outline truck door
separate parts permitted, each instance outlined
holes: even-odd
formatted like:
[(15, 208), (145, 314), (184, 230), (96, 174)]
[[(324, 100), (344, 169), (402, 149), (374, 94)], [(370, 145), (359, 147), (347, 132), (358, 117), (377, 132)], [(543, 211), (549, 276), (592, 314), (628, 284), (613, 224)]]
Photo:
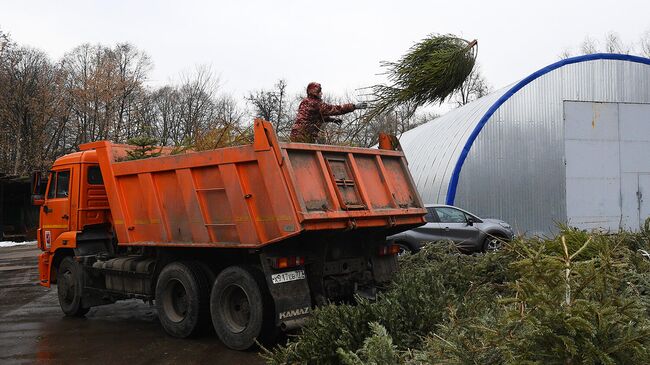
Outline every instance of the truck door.
[(63, 169), (50, 172), (48, 188), (45, 198), (45, 201), (40, 211), (40, 216), (42, 232), (42, 242), (44, 242), (45, 248), (49, 249), (51, 245), (61, 233), (65, 232), (70, 230), (70, 197), (69, 199), (70, 187), (71, 169)]

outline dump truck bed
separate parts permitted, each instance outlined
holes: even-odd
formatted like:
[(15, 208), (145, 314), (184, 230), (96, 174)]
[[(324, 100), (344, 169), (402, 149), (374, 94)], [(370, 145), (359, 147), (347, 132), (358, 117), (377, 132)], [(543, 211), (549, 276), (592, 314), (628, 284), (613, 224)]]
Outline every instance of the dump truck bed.
[(125, 156), (128, 147), (103, 141), (82, 145), (81, 150), (96, 150), (109, 202), (111, 217), (120, 245), (154, 246), (258, 248), (309, 231), (371, 229), (398, 231), (422, 224), (425, 211), (408, 170), (404, 154), (400, 151), (293, 143), (279, 143), (269, 122), (255, 120), (255, 142), (250, 145), (130, 161), (117, 162)]

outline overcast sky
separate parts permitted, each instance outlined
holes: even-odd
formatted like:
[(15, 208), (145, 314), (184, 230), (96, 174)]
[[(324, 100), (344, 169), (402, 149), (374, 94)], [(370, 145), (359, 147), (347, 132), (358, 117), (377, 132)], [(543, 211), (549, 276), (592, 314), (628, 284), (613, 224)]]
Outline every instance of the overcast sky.
[(269, 88), (280, 78), (286, 79), (292, 92), (302, 91), (311, 80), (322, 82), (325, 93), (341, 94), (381, 81), (379, 61), (397, 59), (415, 42), (432, 33), (450, 33), (479, 41), (478, 59), (487, 80), (495, 88), (499, 88), (559, 59), (560, 52), (569, 47), (577, 48), (587, 35), (600, 41), (608, 31), (616, 31), (626, 43), (638, 42), (642, 33), (650, 29), (650, 0), (534, 1), (354, 1), (204, 1), (33, 1), (0, 0), (0, 29), (9, 33), (16, 42), (42, 49), (56, 60), (76, 46), (86, 42), (112, 45), (118, 42), (130, 42), (150, 55), (154, 65), (150, 81), (152, 86), (163, 84), (199, 64), (207, 64), (220, 76), (223, 89), (241, 98), (249, 89)]

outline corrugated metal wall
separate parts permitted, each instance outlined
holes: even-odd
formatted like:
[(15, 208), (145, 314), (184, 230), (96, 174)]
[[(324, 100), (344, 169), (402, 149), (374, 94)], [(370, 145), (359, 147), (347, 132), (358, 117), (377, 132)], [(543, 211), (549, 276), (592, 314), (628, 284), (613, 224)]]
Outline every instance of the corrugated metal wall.
[(521, 232), (544, 233), (553, 231), (556, 222), (566, 222), (563, 100), (580, 101), (650, 103), (650, 65), (614, 60), (597, 60), (567, 65), (551, 72), (530, 83), (506, 101), (490, 119), (473, 145), (462, 169), (455, 204), (473, 210), (479, 215), (499, 217), (510, 222)]
[(444, 203), (452, 172), (465, 143), (478, 122), (485, 112), (509, 88), (505, 88), (459, 108), (454, 110), (430, 122), (406, 132), (401, 136), (400, 141), (409, 162), (409, 168), (424, 202), (429, 203)]
[[(585, 101), (650, 103), (650, 66), (629, 61), (599, 59), (565, 65), (549, 72), (527, 84), (501, 105), (485, 125), (470, 149), (461, 171), (454, 204), (486, 217), (498, 217), (512, 223), (518, 231), (534, 234), (552, 232), (555, 222), (566, 221), (563, 113), (564, 100)], [(424, 201), (428, 203), (444, 203), (452, 172), (471, 133), (490, 107), (511, 88), (507, 87), (451, 112), (404, 135), (401, 141), (410, 164), (411, 171)]]

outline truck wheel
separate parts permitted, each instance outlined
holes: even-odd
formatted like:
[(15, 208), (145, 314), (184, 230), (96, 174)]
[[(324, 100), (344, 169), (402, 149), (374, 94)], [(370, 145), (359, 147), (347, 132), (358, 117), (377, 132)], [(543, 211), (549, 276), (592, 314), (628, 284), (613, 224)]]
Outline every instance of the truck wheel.
[(185, 338), (197, 334), (209, 324), (209, 288), (208, 281), (201, 269), (196, 265), (190, 262), (174, 262), (164, 267), (157, 280), (155, 297), (157, 310), (160, 321), (166, 332), (174, 337)]
[(72, 257), (66, 257), (60, 262), (57, 274), (57, 291), (60, 305), (62, 310), (66, 316), (81, 317), (85, 315), (89, 309), (82, 306), (82, 300), (84, 281), (84, 271), (80, 264), (75, 261)]
[(226, 346), (235, 350), (245, 350), (250, 348), (254, 345), (256, 339), (261, 342), (266, 342), (273, 331), (274, 308), (263, 275), (255, 269), (237, 266), (231, 266), (222, 271), (217, 277), (212, 290), (210, 301), (212, 320), (217, 335)]

